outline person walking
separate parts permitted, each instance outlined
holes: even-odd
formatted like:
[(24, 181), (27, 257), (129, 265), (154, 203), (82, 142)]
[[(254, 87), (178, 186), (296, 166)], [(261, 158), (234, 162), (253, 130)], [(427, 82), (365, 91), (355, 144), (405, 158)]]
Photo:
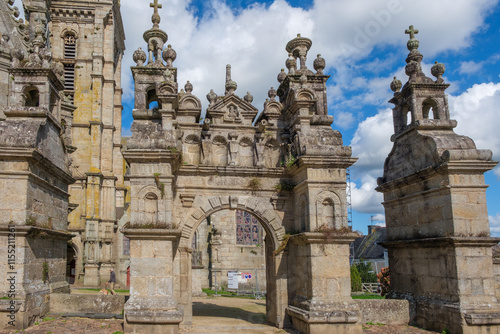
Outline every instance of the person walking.
[(106, 285), (110, 284), (110, 291), (112, 295), (115, 295), (114, 287), (116, 282), (116, 277), (113, 269), (110, 269), (110, 278)]

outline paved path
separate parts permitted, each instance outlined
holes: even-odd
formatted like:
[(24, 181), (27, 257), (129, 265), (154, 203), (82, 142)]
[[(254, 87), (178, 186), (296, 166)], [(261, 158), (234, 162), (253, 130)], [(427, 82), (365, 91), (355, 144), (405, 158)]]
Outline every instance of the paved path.
[[(249, 299), (218, 297), (216, 298), (193, 298), (193, 325), (189, 327), (182, 327), (180, 333), (185, 334), (231, 334), (235, 333), (256, 334), (300, 334), (292, 329), (281, 330), (265, 324), (265, 301)], [(38, 324), (27, 329), (22, 333), (38, 334), (121, 334), (123, 330), (123, 320), (101, 320), (81, 318), (64, 318), (59, 315), (51, 315), (46, 317)], [(370, 325), (364, 324), (362, 333), (369, 334), (425, 334), (436, 333), (408, 326), (391, 326), (382, 324)], [(15, 331), (0, 331), (0, 334), (7, 334), (20, 333)]]

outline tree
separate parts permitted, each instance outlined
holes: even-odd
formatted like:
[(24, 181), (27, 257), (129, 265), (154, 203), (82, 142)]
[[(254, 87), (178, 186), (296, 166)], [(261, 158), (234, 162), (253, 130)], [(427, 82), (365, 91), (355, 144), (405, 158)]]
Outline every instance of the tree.
[(360, 274), (359, 273), (356, 265), (352, 265), (350, 268), (351, 278), (351, 291), (361, 291), (361, 283), (362, 283)]
[(361, 278), (361, 282), (364, 283), (376, 283), (377, 281), (377, 275), (373, 272), (371, 268), (371, 264), (367, 262), (363, 262), (363, 258), (359, 260), (361, 261), (353, 265), (356, 266), (356, 267)]

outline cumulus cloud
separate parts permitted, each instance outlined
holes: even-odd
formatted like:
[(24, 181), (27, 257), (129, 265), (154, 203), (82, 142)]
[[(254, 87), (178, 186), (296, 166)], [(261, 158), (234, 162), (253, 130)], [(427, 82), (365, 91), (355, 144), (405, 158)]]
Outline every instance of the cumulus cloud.
[(377, 185), (376, 182), (376, 178), (369, 175), (366, 175), (361, 178), (361, 186), (359, 186), (355, 183), (351, 182), (351, 190), (352, 198), (351, 203), (353, 209), (361, 213), (378, 213), (382, 214), (384, 212), (383, 207), (381, 204), (383, 200), (383, 195), (379, 193), (374, 190)]
[(359, 175), (369, 175), (373, 178), (382, 176), (383, 166), (385, 159), (388, 155), (392, 147), (392, 143), (390, 138), (394, 131), (393, 127), (392, 112), (389, 108), (379, 111), (375, 116), (369, 117), (359, 124), (357, 129), (351, 142), (351, 146), (353, 151), (353, 156), (360, 158), (352, 168), (353, 175), (356, 179)]
[[(292, 7), (284, 0), (276, 0), (269, 6), (256, 4), (234, 11), (221, 0), (214, 0), (204, 7), (204, 16), (196, 17), (190, 5), (191, 1), (162, 0), (163, 8), (159, 10), (162, 17), (161, 28), (169, 34), (169, 42), (177, 52), (178, 57), (174, 65), (178, 67), (178, 80), (181, 87), (189, 79), (194, 87), (193, 93), (199, 96), (206, 107), (207, 103), (204, 97), (212, 87), (218, 93), (224, 93), (225, 64), (233, 64), (233, 78), (239, 85), (238, 93), (241, 97), (249, 90), (255, 97), (254, 103), (260, 110), (270, 86), (277, 86), (276, 76), (284, 65), (287, 56), (284, 49), (287, 42), (299, 33), (314, 40), (308, 61), (309, 67), (318, 52), (327, 60), (327, 70), (337, 69), (354, 60), (366, 58), (373, 48), (379, 45), (391, 44), (402, 45), (407, 38), (403, 33), (410, 22), (420, 30), (422, 38), (421, 49), (424, 54), (429, 56), (444, 50), (457, 50), (469, 45), (471, 34), (479, 29), (488, 11), (498, 0), (458, 0), (451, 6), (445, 2), (426, 0), (411, 2), (399, 0), (370, 0), (351, 2), (340, 0), (316, 0), (313, 6), (306, 10)], [(132, 54), (139, 46), (145, 48), (145, 43), (142, 39), (143, 32), (151, 27), (150, 19), (152, 11), (147, 2), (137, 1), (122, 1), (122, 7), (127, 43), (123, 66), (123, 78), (124, 100), (129, 102), (133, 97), (133, 88), (130, 68), (133, 64)], [(375, 92), (366, 96), (367, 102), (373, 102), (379, 95)], [(381, 69), (387, 65), (380, 61), (367, 66)], [(341, 46), (355, 48), (358, 52), (346, 53)], [(346, 83), (353, 79), (347, 72), (342, 80)]]
[(464, 74), (468, 75), (473, 74), (478, 72), (482, 69), (483, 65), (483, 63), (482, 62), (468, 61), (465, 61), (461, 62), (460, 67), (458, 70), (460, 74)]
[(500, 127), (500, 119), (498, 116), (498, 107), (500, 104), (500, 83), (491, 83), (476, 84), (460, 95), (449, 97), (451, 118), (457, 120), (458, 125), (455, 131), (459, 134), (467, 135), (473, 139), (479, 149), (491, 149), (496, 160), (500, 159), (500, 136), (497, 135)]
[(490, 228), (490, 232), (492, 236), (496, 237), (500, 237), (500, 213), (498, 213), (494, 216), (489, 215)]

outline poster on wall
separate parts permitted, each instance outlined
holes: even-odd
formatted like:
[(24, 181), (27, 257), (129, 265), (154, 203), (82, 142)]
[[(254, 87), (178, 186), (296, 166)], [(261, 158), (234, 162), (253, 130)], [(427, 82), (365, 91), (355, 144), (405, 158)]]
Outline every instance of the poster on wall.
[(238, 288), (238, 283), (239, 275), (238, 271), (228, 271), (228, 289), (233, 289), (237, 290)]

